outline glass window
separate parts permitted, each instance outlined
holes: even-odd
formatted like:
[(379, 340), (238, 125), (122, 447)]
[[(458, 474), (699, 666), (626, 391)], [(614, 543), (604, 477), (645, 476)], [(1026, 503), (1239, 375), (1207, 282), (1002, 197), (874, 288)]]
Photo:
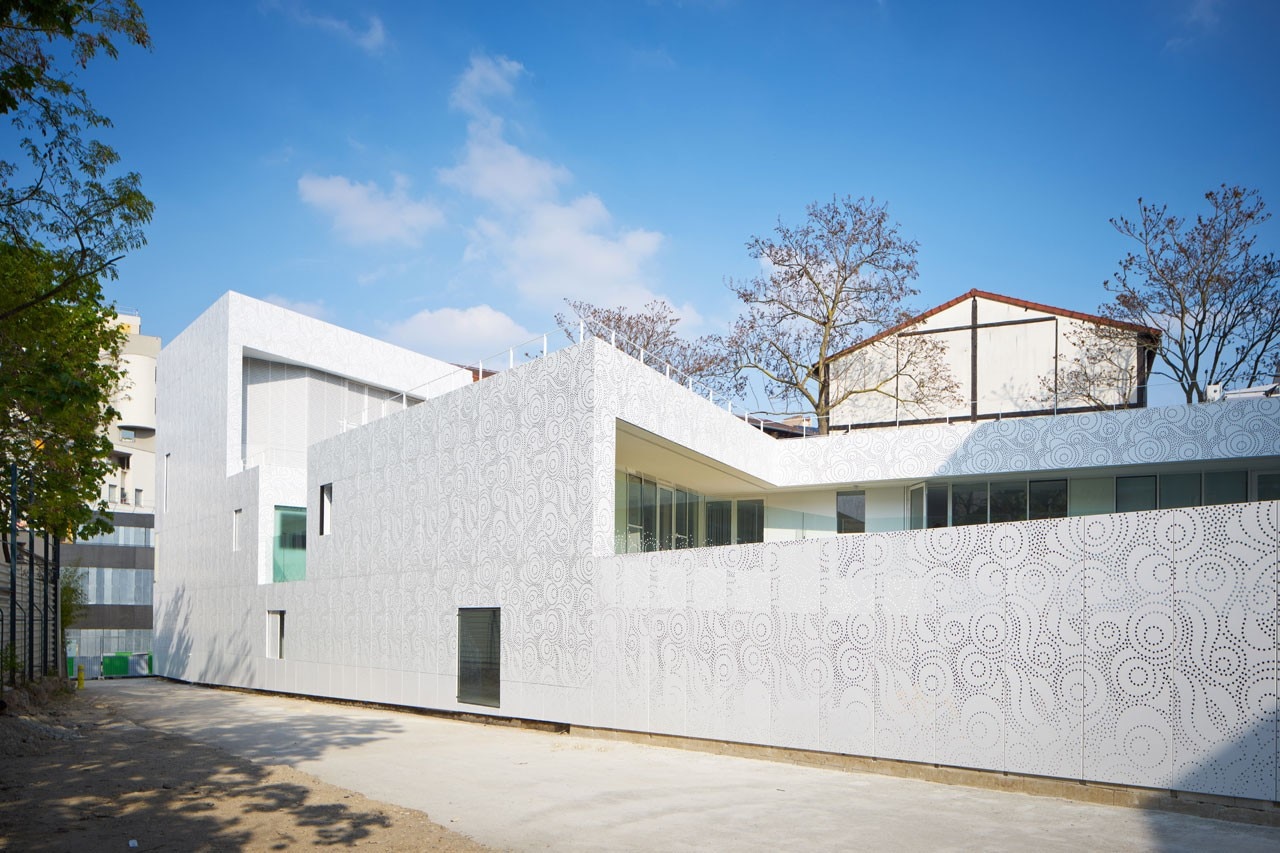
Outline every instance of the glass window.
[(705, 504), (706, 510), (706, 519), (705, 528), (706, 532), (705, 545), (710, 546), (727, 545), (732, 543), (732, 500), (707, 500)]
[(1068, 510), (1069, 516), (1082, 516), (1098, 514), (1108, 514), (1115, 511), (1115, 484), (1113, 478), (1105, 477), (1103, 478), (1073, 479), (1069, 483)]
[(1198, 471), (1194, 473), (1162, 474), (1159, 478), (1159, 505), (1161, 509), (1199, 506), (1201, 502), (1201, 475)]
[(1016, 482), (994, 482), (990, 484), (990, 521), (994, 523), (998, 522), (1021, 521), (1027, 519), (1027, 487), (1024, 481)]
[(842, 491), (837, 493), (836, 507), (837, 521), (837, 533), (865, 533), (866, 502), (865, 491)]
[(674, 521), (675, 499), (674, 490), (667, 488), (658, 488), (658, 549), (663, 550), (671, 550), (674, 546)]
[(957, 484), (952, 486), (952, 523), (957, 526), (988, 523), (988, 486), (986, 482), (973, 484)]
[(929, 528), (947, 527), (948, 523), (948, 495), (949, 487), (944, 485), (929, 485), (926, 491), (926, 523)]
[(917, 486), (912, 488), (909, 493), (909, 517), (910, 529), (924, 529), (924, 486)]
[(628, 525), (627, 552), (652, 551), (658, 548), (657, 484), (636, 475), (628, 475)]
[(1256, 475), (1256, 500), (1263, 501), (1280, 500), (1280, 472), (1267, 472)]
[(1030, 482), (1028, 488), (1028, 498), (1029, 518), (1034, 519), (1060, 518), (1067, 516), (1068, 502), (1068, 486), (1066, 480), (1040, 480)]
[(242, 509), (235, 509), (233, 512), (232, 547), (232, 551), (239, 551), (241, 547), (243, 532), (242, 528), (243, 518), (243, 514)]
[(1248, 472), (1243, 470), (1231, 471), (1205, 472), (1203, 482), (1203, 504), (1208, 505), (1247, 502), (1248, 486)]
[(675, 500), (675, 512), (673, 546), (678, 549), (693, 547), (696, 542), (696, 534), (698, 499), (697, 495), (683, 490), (677, 490)]
[(306, 534), (306, 508), (275, 506), (275, 534), (273, 540), (273, 582), (295, 581), (305, 579)]
[(737, 535), (736, 542), (741, 543), (758, 543), (763, 542), (764, 528), (764, 501), (759, 499), (737, 501)]
[(500, 608), (459, 608), (458, 672), (457, 677), (457, 701), (464, 703), (500, 707), (500, 661), (501, 647)]
[(1126, 512), (1152, 510), (1156, 508), (1156, 476), (1151, 476), (1116, 477), (1116, 497), (1115, 506), (1116, 512)]

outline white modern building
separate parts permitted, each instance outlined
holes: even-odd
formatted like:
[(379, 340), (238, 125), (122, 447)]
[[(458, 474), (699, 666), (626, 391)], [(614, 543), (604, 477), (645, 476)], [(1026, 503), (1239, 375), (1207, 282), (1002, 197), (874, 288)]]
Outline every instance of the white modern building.
[[(1159, 330), (974, 289), (834, 355), (832, 366), (833, 399), (841, 399), (849, 389), (881, 388), (881, 393), (855, 393), (833, 409), (832, 429), (950, 421), (967, 418), (973, 420), (1139, 407), (1147, 404), (1147, 384), (1160, 336)], [(908, 376), (899, 377), (915, 345), (936, 345), (942, 354), (938, 364), (959, 384), (957, 399), (926, 407), (905, 402), (914, 398)]]
[(62, 565), (79, 573), (85, 593), (86, 608), (66, 632), (66, 656), (85, 666), (87, 676), (99, 675), (103, 655), (122, 654), (144, 655), (152, 650), (152, 586), (154, 562), (153, 533), (155, 508), (156, 428), (156, 374), (161, 338), (141, 333), (141, 315), (132, 311), (120, 311), (115, 322), (129, 334), (120, 354), (121, 386), (113, 404), (120, 417), (110, 428), (113, 470), (101, 485), (101, 497), (107, 504), (115, 530), (83, 541), (63, 543), (60, 554)]
[(877, 429), (794, 439), (774, 438), (595, 337), (472, 383), (472, 373), (234, 293), (224, 296), (160, 353), (156, 653), (159, 673), (182, 680), (592, 727), (1244, 798), (1277, 801), (1277, 586), (1280, 556), (1280, 399)]

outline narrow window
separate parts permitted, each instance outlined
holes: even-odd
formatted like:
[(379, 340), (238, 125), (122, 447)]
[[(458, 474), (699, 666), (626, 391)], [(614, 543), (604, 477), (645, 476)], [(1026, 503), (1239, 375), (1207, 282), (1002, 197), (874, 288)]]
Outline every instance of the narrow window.
[(928, 528), (939, 528), (948, 526), (948, 485), (931, 485), (926, 488), (925, 503), (926, 524)]
[(706, 500), (705, 505), (705, 545), (710, 546), (729, 545), (732, 541), (732, 512), (733, 502), (729, 500)]
[(674, 547), (678, 549), (694, 547), (697, 519), (696, 513), (697, 505), (697, 496), (683, 490), (677, 490), (676, 495), (674, 542)]
[(659, 550), (672, 550), (674, 546), (674, 525), (675, 495), (672, 489), (662, 487), (658, 488), (658, 544)]
[(332, 507), (332, 483), (325, 484), (320, 487), (320, 494), (319, 509), (320, 513), (319, 526), (319, 535), (329, 535), (331, 531)]
[(110, 484), (108, 487), (108, 499), (110, 503), (115, 503), (117, 498), (117, 486), (114, 484)]
[(925, 488), (922, 484), (911, 488), (909, 494), (909, 525), (912, 530), (924, 529), (924, 498)]
[(232, 550), (237, 551), (241, 550), (242, 544), (242, 531), (243, 515), (242, 510), (238, 508), (233, 511), (232, 542)]
[(306, 534), (306, 508), (275, 506), (275, 525), (273, 551), (273, 582), (301, 580), (305, 579)]
[(764, 501), (759, 499), (737, 501), (737, 533), (736, 542), (741, 544), (748, 543), (759, 543), (764, 541)]
[(166, 453), (164, 459), (163, 484), (162, 507), (164, 511), (168, 511), (169, 495), (169, 483), (170, 461), (170, 454)]
[(284, 659), (285, 610), (267, 611), (266, 638), (266, 657), (274, 659)]
[(136, 507), (141, 508), (143, 503), (143, 490), (135, 488), (134, 493), (134, 504)]
[(866, 500), (864, 491), (841, 491), (836, 494), (837, 533), (865, 533)]
[(458, 702), (495, 707), (500, 707), (500, 659), (501, 645), (500, 608), (460, 608), (458, 612), (459, 626), (457, 696)]

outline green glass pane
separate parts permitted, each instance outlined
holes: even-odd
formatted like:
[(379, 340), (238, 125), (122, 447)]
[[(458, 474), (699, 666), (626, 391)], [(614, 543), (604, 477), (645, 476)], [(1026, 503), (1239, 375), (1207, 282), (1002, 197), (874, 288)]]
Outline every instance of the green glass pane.
[(275, 520), (273, 542), (273, 581), (277, 582), (305, 580), (306, 534), (306, 508), (276, 506), (275, 511)]

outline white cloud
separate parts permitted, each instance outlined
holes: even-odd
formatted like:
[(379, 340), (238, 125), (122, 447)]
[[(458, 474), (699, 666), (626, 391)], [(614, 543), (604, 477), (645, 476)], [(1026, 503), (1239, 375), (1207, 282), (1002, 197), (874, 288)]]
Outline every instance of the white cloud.
[(329, 320), (331, 315), (329, 308), (324, 304), (323, 300), (297, 300), (277, 294), (271, 294), (264, 297), (264, 301), (277, 306), (321, 320)]
[(450, 105), (474, 117), (483, 117), (491, 115), (485, 100), (494, 96), (512, 96), (515, 82), (525, 69), (520, 63), (502, 56), (494, 57), (476, 55), (471, 58), (470, 65), (460, 78), (451, 95)]
[(531, 339), (534, 335), (504, 313), (484, 304), (461, 309), (447, 308), (421, 311), (390, 327), (385, 335), (390, 341), (445, 360), (469, 364)]
[(502, 138), (500, 121), (496, 119), (481, 126), (471, 125), (463, 161), (453, 168), (440, 170), (439, 177), (442, 183), (505, 208), (512, 208), (554, 198), (558, 192), (558, 187), (571, 179), (571, 174), (565, 168), (531, 156)]
[(638, 306), (654, 296), (649, 269), (664, 240), (656, 231), (619, 228), (601, 198), (588, 192), (565, 201), (561, 190), (572, 182), (572, 174), (564, 167), (524, 151), (506, 138), (504, 121), (489, 107), (493, 97), (510, 97), (524, 66), (503, 57), (475, 56), (455, 88), (450, 102), (470, 116), (466, 146), (458, 164), (437, 174), (442, 183), (491, 206), (474, 220), (464, 260), (474, 265), (492, 264), (494, 278), (500, 283), (513, 285), (524, 299), (543, 310), (559, 310), (565, 297), (586, 299), (598, 304)]
[(307, 173), (298, 180), (299, 197), (306, 203), (331, 216), (334, 230), (347, 241), (355, 245), (393, 243), (416, 247), (425, 231), (443, 224), (444, 216), (437, 207), (425, 200), (415, 200), (408, 195), (409, 181), (405, 176), (396, 174), (391, 192), (385, 192), (374, 183), (356, 183), (343, 176), (320, 176)]
[(283, 7), (287, 14), (299, 23), (334, 34), (372, 55), (380, 54), (388, 41), (385, 28), (379, 16), (370, 14), (363, 29), (345, 20), (331, 16), (312, 13), (299, 3), (290, 3)]

